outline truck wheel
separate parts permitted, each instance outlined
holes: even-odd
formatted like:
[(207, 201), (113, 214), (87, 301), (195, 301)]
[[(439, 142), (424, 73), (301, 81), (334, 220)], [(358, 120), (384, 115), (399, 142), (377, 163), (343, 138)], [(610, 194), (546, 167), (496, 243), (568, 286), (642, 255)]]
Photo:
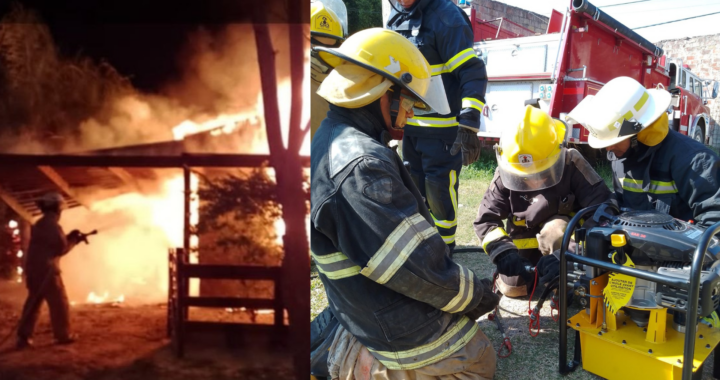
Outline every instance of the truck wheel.
[(695, 132), (693, 138), (693, 139), (703, 144), (705, 143), (704, 136), (702, 129), (698, 126), (695, 128)]

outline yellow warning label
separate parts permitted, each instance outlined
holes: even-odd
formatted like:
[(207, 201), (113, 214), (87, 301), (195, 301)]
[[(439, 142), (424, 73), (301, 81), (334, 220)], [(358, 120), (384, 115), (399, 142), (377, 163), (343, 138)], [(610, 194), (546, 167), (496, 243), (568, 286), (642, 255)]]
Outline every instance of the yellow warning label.
[[(634, 291), (636, 281), (635, 277), (617, 273), (611, 273), (609, 276), (608, 284), (603, 291), (606, 306), (610, 309), (612, 313), (617, 313), (619, 309), (627, 304), (630, 300)], [(625, 253), (626, 261), (623, 266), (634, 268), (634, 264), (628, 255)], [(616, 254), (613, 253), (612, 262), (616, 263), (615, 258)]]

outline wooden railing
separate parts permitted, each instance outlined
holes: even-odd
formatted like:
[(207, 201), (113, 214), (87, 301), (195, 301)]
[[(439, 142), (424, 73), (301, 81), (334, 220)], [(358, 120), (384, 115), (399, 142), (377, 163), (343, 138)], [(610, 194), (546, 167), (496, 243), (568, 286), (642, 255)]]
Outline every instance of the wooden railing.
[[(193, 331), (222, 330), (236, 333), (244, 328), (255, 330), (271, 327), (274, 333), (281, 335), (287, 330), (284, 324), (284, 307), (281, 294), (282, 284), (280, 267), (267, 267), (209, 264), (189, 264), (189, 258), (182, 248), (169, 250), (169, 274), (167, 326), (167, 335), (172, 339), (175, 352), (178, 357), (183, 357), (187, 333)], [(268, 280), (273, 281), (274, 295), (273, 299), (189, 296), (189, 278), (210, 279), (256, 280)], [(227, 308), (245, 308), (249, 310), (274, 309), (274, 325), (250, 325), (228, 322), (191, 321), (188, 317), (188, 311), (190, 306), (194, 307)]]

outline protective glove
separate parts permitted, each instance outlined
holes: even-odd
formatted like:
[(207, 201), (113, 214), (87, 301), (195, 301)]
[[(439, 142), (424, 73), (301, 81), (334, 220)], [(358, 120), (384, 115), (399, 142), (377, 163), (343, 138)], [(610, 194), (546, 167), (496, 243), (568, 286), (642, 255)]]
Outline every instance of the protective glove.
[(558, 276), (560, 271), (560, 262), (555, 254), (550, 254), (542, 257), (539, 261), (536, 267), (538, 273), (539, 279), (539, 283), (545, 285)]
[(547, 220), (544, 225), (539, 234), (536, 235), (541, 253), (545, 256), (550, 254), (556, 250), (560, 249), (560, 247), (564, 233), (567, 227), (569, 220), (567, 217), (556, 215)]
[(475, 109), (465, 108), (458, 117), (459, 127), (456, 139), (450, 151), (451, 155), (455, 155), (462, 149), (462, 157), (463, 165), (467, 166), (477, 161), (480, 155), (481, 145), (477, 137), (477, 133), (480, 125), (480, 113)]
[(477, 133), (461, 126), (459, 127), (456, 139), (450, 151), (451, 155), (455, 155), (462, 149), (462, 165), (467, 166), (478, 160), (480, 153), (481, 146), (476, 134)]
[(497, 272), (508, 277), (519, 276), (524, 279), (526, 283), (534, 283), (534, 278), (531, 273), (527, 271), (526, 267), (532, 267), (532, 263), (528, 259), (524, 258), (518, 254), (518, 250), (509, 250), (501, 254), (496, 260)]
[(482, 286), (483, 292), (481, 300), (479, 304), (476, 308), (465, 314), (465, 315), (475, 321), (484, 315), (492, 311), (498, 305), (501, 297), (492, 290), (493, 286), (492, 281), (488, 279), (480, 280)]

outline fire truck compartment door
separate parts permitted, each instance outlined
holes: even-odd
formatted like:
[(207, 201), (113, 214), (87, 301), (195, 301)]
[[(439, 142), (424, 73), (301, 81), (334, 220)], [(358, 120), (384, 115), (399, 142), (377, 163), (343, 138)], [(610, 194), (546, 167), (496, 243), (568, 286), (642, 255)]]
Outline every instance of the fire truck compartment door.
[(492, 77), (549, 72), (550, 66), (547, 61), (548, 57), (548, 45), (525, 46), (525, 47), (516, 45), (511, 48), (492, 49), (487, 52), (486, 65), (488, 77)]
[(486, 93), (486, 102), (488, 109), (488, 113), (484, 120), (485, 131), (490, 135), (499, 137), (503, 127), (518, 120), (524, 112), (524, 101), (533, 97), (533, 86), (532, 82), (514, 82), (510, 83), (494, 82), (489, 82)]

